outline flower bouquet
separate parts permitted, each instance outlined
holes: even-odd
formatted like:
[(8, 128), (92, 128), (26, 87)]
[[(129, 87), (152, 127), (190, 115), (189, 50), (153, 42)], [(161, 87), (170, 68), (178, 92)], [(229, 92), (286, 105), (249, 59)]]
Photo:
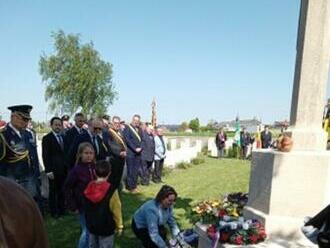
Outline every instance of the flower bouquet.
[(198, 203), (193, 209), (194, 214), (199, 217), (199, 221), (203, 224), (208, 224), (207, 233), (208, 237), (211, 239), (213, 244), (217, 244), (218, 242), (239, 245), (255, 244), (265, 240), (266, 234), (264, 227), (258, 220), (245, 220), (242, 216), (243, 209), (247, 202), (248, 198), (247, 194), (246, 194), (240, 192), (236, 193), (225, 195), (222, 200), (211, 200)]

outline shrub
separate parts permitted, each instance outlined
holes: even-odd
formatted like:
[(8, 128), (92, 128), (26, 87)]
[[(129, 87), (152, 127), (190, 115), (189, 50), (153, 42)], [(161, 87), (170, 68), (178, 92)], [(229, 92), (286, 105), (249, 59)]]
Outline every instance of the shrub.
[(197, 157), (191, 160), (191, 162), (192, 164), (196, 165), (201, 164), (205, 162), (205, 159), (202, 157)]
[(230, 147), (227, 152), (227, 156), (225, 157), (230, 158), (239, 158), (240, 154), (240, 147), (234, 146), (236, 147)]
[(176, 167), (180, 169), (187, 169), (191, 167), (193, 165), (190, 163), (185, 162), (181, 162), (177, 164)]

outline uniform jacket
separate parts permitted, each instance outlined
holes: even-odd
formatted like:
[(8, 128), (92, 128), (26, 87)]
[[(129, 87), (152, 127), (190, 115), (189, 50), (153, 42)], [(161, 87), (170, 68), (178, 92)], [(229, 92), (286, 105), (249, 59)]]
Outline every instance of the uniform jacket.
[(32, 167), (29, 149), (32, 150), (28, 143), (28, 136), (27, 131), (21, 131), (21, 138), (10, 125), (5, 125), (7, 126), (0, 131), (0, 175), (18, 180), (23, 179), (33, 174), (33, 169)]

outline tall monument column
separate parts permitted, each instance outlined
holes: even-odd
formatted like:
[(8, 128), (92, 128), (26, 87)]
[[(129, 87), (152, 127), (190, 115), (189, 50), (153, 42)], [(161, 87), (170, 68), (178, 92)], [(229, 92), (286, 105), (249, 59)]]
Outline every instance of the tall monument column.
[(329, 8), (330, 4), (328, 0), (302, 0), (301, 5), (297, 44), (297, 52), (292, 99), (290, 123), (292, 127), (292, 137), (294, 141), (293, 150), (326, 150), (326, 133), (322, 130), (321, 126), (326, 95), (330, 52), (330, 12)]
[(301, 233), (300, 228), (303, 224), (303, 218), (315, 214), (330, 203), (330, 152), (326, 150), (326, 134), (322, 128), (322, 117), (326, 94), (330, 54), (330, 0), (301, 0), (300, 16), (298, 33), (296, 62), (291, 110), (291, 135), (293, 142), (293, 149), (287, 153), (274, 150), (260, 149), (253, 152), (252, 157), (249, 191), (249, 200), (244, 212), (245, 217), (258, 219), (264, 222), (270, 239), (281, 239), (285, 247), (313, 247)]

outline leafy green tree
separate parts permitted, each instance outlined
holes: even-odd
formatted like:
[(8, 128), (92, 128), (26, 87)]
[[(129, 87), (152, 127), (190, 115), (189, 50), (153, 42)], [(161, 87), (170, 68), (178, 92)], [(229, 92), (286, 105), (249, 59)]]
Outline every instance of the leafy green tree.
[(189, 128), (193, 130), (194, 132), (199, 131), (200, 125), (199, 119), (198, 118), (194, 118), (196, 119), (191, 120), (189, 124)]
[(117, 94), (112, 83), (112, 65), (108, 62), (103, 61), (100, 57), (99, 53), (95, 50), (92, 42), (85, 44), (81, 44), (79, 35), (71, 34), (66, 35), (61, 29), (57, 32), (53, 32), (51, 35), (54, 39), (55, 54), (48, 56), (44, 54), (40, 57), (39, 66), (39, 72), (42, 77), (42, 81), (46, 83), (45, 99), (49, 102), (49, 109), (56, 113), (63, 112), (72, 114), (81, 108), (83, 113), (90, 115), (96, 115), (106, 113), (107, 107), (112, 104)]

